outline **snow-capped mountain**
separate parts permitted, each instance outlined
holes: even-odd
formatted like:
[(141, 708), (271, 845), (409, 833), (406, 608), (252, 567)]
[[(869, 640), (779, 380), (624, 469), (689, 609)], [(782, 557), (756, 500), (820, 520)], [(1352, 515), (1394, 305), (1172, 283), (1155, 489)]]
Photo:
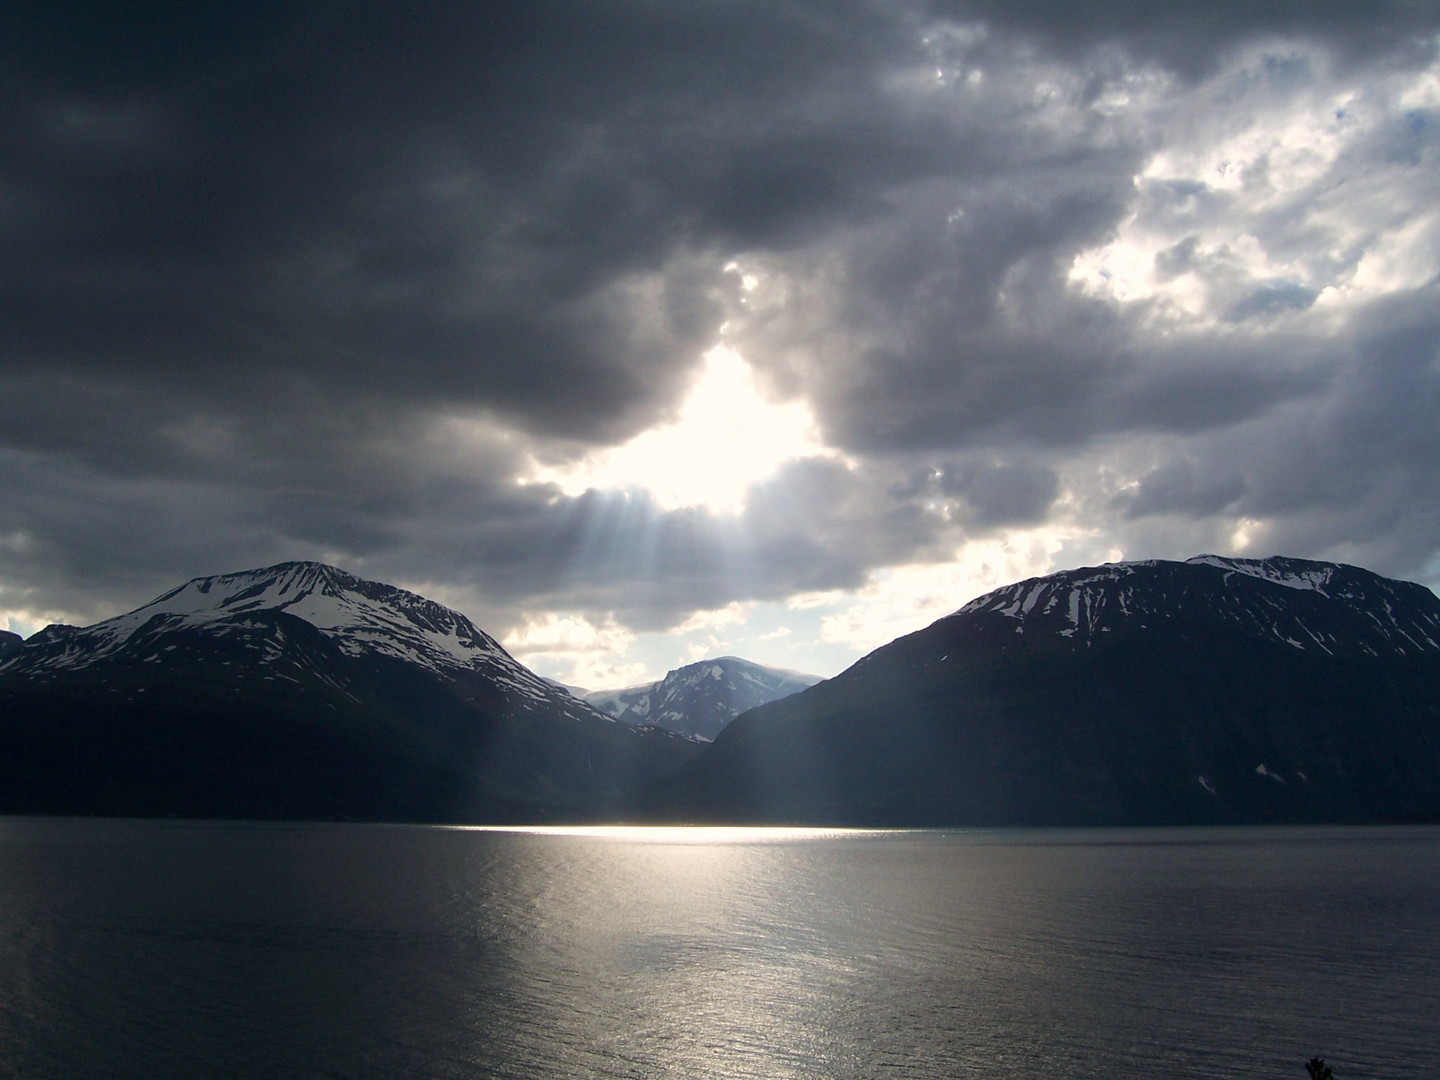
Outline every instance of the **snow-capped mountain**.
[(623, 725), (535, 675), (462, 615), (407, 590), (361, 579), (331, 566), (303, 562), (192, 580), (134, 611), (87, 627), (52, 626), (0, 654), (0, 744), (15, 750), (0, 762), (0, 810), (482, 820), (592, 813), (635, 782), (673, 767), (696, 749), (665, 732)]
[(176, 649), (175, 642), (160, 643), (176, 630), (202, 630), (211, 637), (264, 642), (263, 664), (276, 662), (283, 654), (283, 640), (276, 637), (269, 618), (279, 612), (303, 621), (321, 632), (350, 658), (394, 658), (448, 680), (479, 675), (531, 700), (568, 708), (568, 701), (547, 682), (513, 659), (498, 643), (457, 612), (407, 590), (359, 578), (332, 566), (311, 562), (289, 562), (263, 569), (193, 579), (135, 610), (84, 628), (52, 625), (25, 642), (25, 648), (1, 665), (37, 672), (77, 670), (127, 654), (149, 664), (162, 660), (162, 651)]
[[(1440, 614), (1425, 600), (1434, 596), (1417, 584), (1391, 580), (1353, 566), (1285, 558), (1245, 559), (1201, 555), (1180, 564), (1157, 561), (1118, 563), (1025, 580), (985, 595), (960, 608), (960, 615), (999, 614), (1012, 622), (1015, 631), (1048, 633), (1089, 643), (1095, 636), (1190, 617), (1229, 625), (1233, 630), (1301, 649), (1333, 654), (1338, 650), (1407, 655), (1440, 650)], [(1194, 573), (1179, 567), (1212, 568), (1216, 573)]]
[(678, 734), (711, 740), (736, 716), (752, 708), (793, 694), (820, 682), (822, 677), (757, 664), (737, 657), (723, 656), (671, 670), (662, 680), (620, 690), (583, 692), (582, 697), (591, 705), (627, 723), (653, 725)]
[(1147, 824), (1440, 819), (1440, 600), (1428, 589), (1349, 566), (1282, 558), (1256, 560), (1201, 556), (1185, 562), (1135, 562), (1074, 570), (1016, 583), (974, 600), (947, 618), (871, 653), (835, 679), (737, 718), (703, 755), (651, 793), (649, 812), (695, 819), (896, 824)]

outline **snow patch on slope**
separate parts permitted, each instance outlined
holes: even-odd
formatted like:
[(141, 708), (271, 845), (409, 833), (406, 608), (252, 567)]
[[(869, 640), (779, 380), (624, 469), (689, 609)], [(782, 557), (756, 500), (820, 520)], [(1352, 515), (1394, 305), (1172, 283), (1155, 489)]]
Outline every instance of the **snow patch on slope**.
[(1187, 565), (1212, 565), (1228, 571), (1243, 574), (1293, 589), (1315, 591), (1325, 595), (1338, 567), (1334, 564), (1311, 562), (1282, 558), (1260, 559), (1244, 559), (1210, 555), (1201, 555), (1186, 560)]

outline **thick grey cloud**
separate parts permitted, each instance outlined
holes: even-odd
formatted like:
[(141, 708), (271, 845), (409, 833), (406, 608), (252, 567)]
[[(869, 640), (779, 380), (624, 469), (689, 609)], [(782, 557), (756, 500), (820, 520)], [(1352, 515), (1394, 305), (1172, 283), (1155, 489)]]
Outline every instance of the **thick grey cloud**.
[(1049, 49), (1081, 64), (1095, 48), (1119, 47), (1138, 59), (1157, 62), (1192, 79), (1211, 71), (1227, 50), (1253, 39), (1295, 40), (1324, 44), (1348, 61), (1359, 61), (1413, 47), (1424, 49), (1435, 28), (1435, 13), (1428, 5), (1407, 0), (1383, 0), (1359, 3), (1342, 0), (1276, 0), (1259, 6), (1236, 0), (1199, 4), (1144, 0), (1116, 0), (1102, 5), (1072, 4), (1059, 0), (937, 0), (934, 10), (959, 19), (980, 19), (1039, 40)]
[[(1411, 577), (1437, 572), (1436, 278), (1440, 270), (1440, 16), (1431, 4), (901, 3), (200, 5), (9, 4), (0, 19), (0, 503), (0, 609), (102, 614), (190, 576), (303, 555), (465, 593), (499, 624), (547, 609), (614, 615), (634, 629), (663, 628), (704, 607), (862, 585), (875, 568), (946, 559), (963, 540), (1054, 524), (1137, 556), (1188, 554), (1247, 529), (1275, 551), (1347, 557)], [(808, 403), (835, 457), (792, 462), (755, 489), (742, 516), (663, 508), (644, 491), (568, 494), (526, 479), (536, 462), (565, 463), (673, 417), (705, 351), (723, 340), (747, 358), (770, 391)]]
[[(686, 251), (791, 221), (814, 187), (804, 167), (791, 180), (744, 118), (784, 91), (767, 68), (806, 80), (804, 48), (780, 64), (774, 26), (737, 9), (699, 7), (689, 19), (669, 19), (647, 5), (620, 6), (607, 20), (591, 5), (320, 6), (241, 19), (183, 6), (149, 10), (139, 26), (128, 12), (90, 10), (91, 26), (62, 7), (40, 27), (7, 35), (19, 69), (4, 137), (11, 163), (4, 185), (30, 221), (13, 241), (2, 307), (9, 364), (133, 373), (167, 389), (239, 397), (269, 396), (295, 378), (355, 393), (483, 403), (537, 429), (606, 434), (646, 422), (674, 391), (681, 358), (710, 343), (718, 320), (719, 266), (691, 267)], [(724, 180), (752, 157), (771, 173), (745, 173), (757, 196), (746, 199)], [(716, 141), (722, 150), (709, 161), (686, 151)], [(722, 92), (728, 108), (711, 113), (702, 104)], [(820, 28), (797, 43), (815, 48), (827, 34)]]

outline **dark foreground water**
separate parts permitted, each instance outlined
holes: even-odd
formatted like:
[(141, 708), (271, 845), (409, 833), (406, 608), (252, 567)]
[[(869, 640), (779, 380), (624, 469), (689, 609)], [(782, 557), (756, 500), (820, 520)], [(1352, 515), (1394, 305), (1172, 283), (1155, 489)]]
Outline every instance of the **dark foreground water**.
[(1338, 1079), (1440, 1077), (1440, 829), (1357, 830), (817, 833), (752, 830), (612, 830), (564, 834), (400, 827), (0, 819), (0, 1075), (7, 1077), (1001, 1077), (1052, 1078), (1270, 1077), (1304, 1080), (1303, 1060), (1319, 1052), (1337, 1066)]

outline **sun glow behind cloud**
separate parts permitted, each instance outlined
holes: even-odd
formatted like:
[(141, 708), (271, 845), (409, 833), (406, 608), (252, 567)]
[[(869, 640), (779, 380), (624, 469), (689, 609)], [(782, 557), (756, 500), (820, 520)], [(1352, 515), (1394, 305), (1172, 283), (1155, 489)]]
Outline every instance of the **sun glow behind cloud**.
[(645, 489), (664, 510), (702, 506), (714, 513), (734, 515), (743, 511), (750, 487), (768, 478), (788, 460), (836, 455), (819, 440), (813, 415), (804, 402), (775, 403), (764, 396), (748, 363), (732, 349), (721, 344), (705, 354), (703, 371), (689, 392), (675, 422), (646, 431), (626, 443), (557, 467), (536, 466), (526, 482), (554, 483), (571, 497), (589, 490)]

